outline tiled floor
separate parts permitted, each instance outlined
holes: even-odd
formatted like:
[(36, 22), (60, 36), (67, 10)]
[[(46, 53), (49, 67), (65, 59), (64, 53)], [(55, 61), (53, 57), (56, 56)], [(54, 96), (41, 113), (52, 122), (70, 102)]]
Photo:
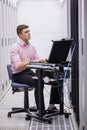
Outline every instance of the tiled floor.
[[(5, 97), (0, 103), (0, 130), (79, 130), (76, 127), (75, 121), (73, 121), (74, 117), (73, 118), (73, 114), (68, 118), (69, 119), (65, 118), (65, 116), (59, 116), (61, 115), (55, 116), (53, 117), (52, 124), (48, 124), (39, 122), (37, 120), (33, 119), (30, 120), (32, 121), (26, 121), (25, 119), (25, 115), (27, 114), (23, 113), (11, 115), (13, 116), (10, 118), (7, 117), (7, 113), (10, 111), (13, 106), (16, 107), (18, 106), (21, 107), (23, 106), (23, 92), (19, 93), (12, 94), (12, 93), (11, 89), (10, 89)], [(45, 94), (45, 98), (46, 108), (48, 107), (49, 101), (49, 95), (50, 91), (49, 87), (47, 87), (44, 92)], [(29, 92), (30, 94), (30, 102), (31, 106), (34, 106), (35, 103), (34, 98), (33, 91)]]

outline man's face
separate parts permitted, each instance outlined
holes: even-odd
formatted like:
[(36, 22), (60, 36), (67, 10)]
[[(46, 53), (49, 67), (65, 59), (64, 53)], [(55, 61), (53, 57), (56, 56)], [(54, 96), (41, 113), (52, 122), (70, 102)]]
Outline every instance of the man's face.
[(31, 39), (30, 32), (29, 28), (26, 28), (22, 30), (21, 34), (19, 34), (19, 36), (22, 40), (27, 41)]

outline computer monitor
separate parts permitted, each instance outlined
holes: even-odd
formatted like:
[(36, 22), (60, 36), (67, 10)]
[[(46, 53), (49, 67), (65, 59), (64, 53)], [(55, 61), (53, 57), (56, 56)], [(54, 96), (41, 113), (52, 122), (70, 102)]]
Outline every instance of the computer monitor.
[(73, 40), (71, 39), (67, 40), (63, 40), (57, 41), (53, 41), (53, 43), (50, 54), (48, 59), (48, 63), (50, 63), (61, 64), (66, 62), (69, 51)]

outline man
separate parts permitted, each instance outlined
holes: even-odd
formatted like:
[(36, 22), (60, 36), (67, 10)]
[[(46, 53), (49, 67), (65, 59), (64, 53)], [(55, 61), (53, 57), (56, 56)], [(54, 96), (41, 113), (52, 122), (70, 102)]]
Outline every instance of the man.
[[(13, 45), (11, 49), (11, 52), (10, 57), (11, 61), (12, 77), (13, 81), (20, 83), (27, 84), (28, 84), (32, 87), (35, 87), (35, 99), (37, 108), (38, 110), (38, 94), (37, 89), (38, 91), (37, 87), (38, 87), (37, 81), (34, 81), (34, 78), (33, 80), (32, 75), (34, 75), (33, 71), (32, 71), (28, 68), (27, 70), (27, 65), (28, 65), (30, 61), (39, 62), (46, 62), (46, 59), (39, 59), (39, 58), (36, 51), (35, 47), (31, 44), (29, 40), (31, 39), (29, 27), (26, 25), (20, 25), (18, 26), (17, 27), (17, 34), (19, 38), (19, 40), (14, 44)], [(50, 109), (54, 110), (54, 108), (55, 108), (53, 104), (57, 102), (54, 102), (59, 98), (57, 98), (58, 96), (58, 92), (57, 94), (56, 88), (53, 88), (52, 86), (51, 92), (51, 96), (50, 100), (49, 111)], [(44, 110), (45, 108), (44, 101), (44, 97), (42, 94), (42, 106)], [(43, 89), (44, 85), (43, 83), (42, 87)], [(55, 92), (56, 94), (57, 96), (55, 96)]]
[[(13, 45), (11, 49), (11, 52), (10, 57), (11, 61), (12, 77), (13, 81), (20, 83), (27, 84), (28, 84), (32, 87), (35, 87), (35, 99), (37, 108), (38, 110), (38, 97), (37, 93), (38, 95), (37, 89), (38, 85), (37, 84), (37, 80), (35, 83), (35, 81), (32, 77), (32, 75), (34, 75), (33, 71), (32, 71), (29, 69), (27, 69), (27, 65), (28, 65), (30, 61), (41, 62), (46, 62), (46, 59), (39, 59), (39, 58), (36, 51), (35, 47), (31, 44), (29, 40), (31, 39), (29, 27), (26, 25), (21, 25), (17, 26), (17, 34), (19, 38), (19, 40), (14, 44)], [(44, 101), (44, 97), (42, 100), (42, 105), (45, 110)]]

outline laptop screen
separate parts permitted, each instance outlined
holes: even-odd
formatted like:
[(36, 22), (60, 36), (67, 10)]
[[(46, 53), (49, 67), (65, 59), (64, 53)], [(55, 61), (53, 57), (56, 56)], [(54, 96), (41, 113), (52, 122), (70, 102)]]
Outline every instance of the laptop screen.
[(57, 41), (53, 41), (53, 43), (50, 54), (48, 59), (48, 63), (55, 63), (56, 65), (56, 63), (60, 64), (66, 62), (67, 57), (71, 46), (73, 40), (71, 39), (67, 40), (63, 40)]

